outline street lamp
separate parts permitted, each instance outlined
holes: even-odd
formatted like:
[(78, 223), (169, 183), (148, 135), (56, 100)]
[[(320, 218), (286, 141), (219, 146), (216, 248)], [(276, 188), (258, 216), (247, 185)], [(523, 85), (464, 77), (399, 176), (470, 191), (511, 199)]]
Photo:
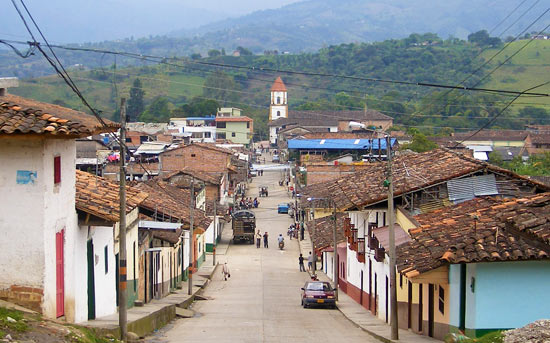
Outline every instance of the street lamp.
[[(331, 198), (315, 198), (309, 197), (306, 201), (310, 202), (314, 200), (326, 200), (332, 205), (333, 209), (333, 237), (334, 251), (333, 274), (333, 280), (334, 286), (335, 296), (336, 302), (338, 299), (338, 267), (339, 265), (337, 249), (337, 224), (336, 209), (336, 205), (335, 201)], [(315, 246), (313, 246), (314, 250), (315, 253)]]

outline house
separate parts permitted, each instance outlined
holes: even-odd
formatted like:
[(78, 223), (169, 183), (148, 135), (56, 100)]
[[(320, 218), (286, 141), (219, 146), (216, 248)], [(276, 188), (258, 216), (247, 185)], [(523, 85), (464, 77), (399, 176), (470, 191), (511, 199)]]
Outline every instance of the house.
[[(300, 162), (306, 162), (310, 159), (310, 155), (331, 157), (349, 153), (353, 154), (357, 160), (376, 158), (381, 158), (385, 160), (387, 140), (383, 138), (364, 139), (358, 138), (345, 139), (320, 138), (316, 139), (292, 139), (288, 141), (288, 149), (291, 156), (299, 156)], [(394, 137), (390, 139), (391, 149), (397, 148), (397, 141)]]
[(107, 145), (105, 140), (100, 136), (91, 136), (86, 138), (76, 139), (76, 168), (83, 171), (88, 171), (101, 176), (102, 175), (103, 167), (111, 150)]
[[(76, 207), (78, 216), (79, 236), (79, 256), (75, 256), (75, 261), (81, 266), (87, 265), (87, 292), (80, 292), (75, 299), (77, 311), (81, 311), (79, 318), (85, 320), (90, 320), (117, 312), (118, 297), (119, 241), (119, 217), (120, 205), (118, 184), (98, 176), (77, 170), (76, 175)], [(137, 287), (139, 278), (137, 273), (138, 209), (138, 205), (145, 200), (147, 194), (133, 187), (126, 186), (127, 201), (126, 220), (127, 224), (126, 233), (127, 268), (127, 307), (133, 307), (137, 296)]]
[[(491, 331), (518, 328), (541, 318), (547, 318), (550, 314), (547, 304), (550, 299), (547, 288), (550, 278), (550, 233), (547, 223), (550, 218), (550, 193), (543, 193), (517, 199), (494, 198), (478, 198), (450, 207), (440, 209), (431, 213), (416, 216), (419, 226), (410, 230), (411, 241), (397, 247), (397, 267), (402, 277), (408, 280), (406, 289), (400, 298), (400, 317), (405, 319), (415, 313), (417, 319), (404, 321), (413, 330), (442, 340), (448, 332), (464, 331), (469, 337), (478, 337)], [(413, 284), (418, 291), (411, 292)]]
[[(386, 307), (388, 290), (385, 278), (389, 273), (383, 242), (385, 233), (377, 230), (388, 225), (388, 189), (383, 185), (387, 177), (387, 163), (372, 162), (367, 169), (319, 184), (307, 186), (301, 191), (302, 199), (310, 197), (332, 199), (338, 211), (347, 212), (350, 219), (345, 231), (348, 241), (344, 249), (338, 249), (339, 261), (339, 283), (342, 291), (352, 290), (358, 294), (363, 294), (362, 301), (378, 317), (386, 321), (389, 308)], [(519, 198), (529, 196), (550, 190), (547, 186), (503, 169), (446, 149), (437, 149), (429, 152), (397, 155), (393, 161), (394, 211), (396, 222), (405, 234), (416, 228), (415, 215), (427, 213), (476, 198), (491, 195), (496, 195), (508, 198)], [(329, 214), (331, 210), (317, 204), (314, 209), (316, 217)], [(411, 294), (418, 294), (418, 287), (411, 287)], [(400, 325), (406, 325), (408, 321), (401, 321)], [(305, 204), (302, 200), (302, 207), (312, 207)]]
[(526, 151), (529, 155), (540, 154), (550, 152), (550, 133), (529, 133), (525, 139), (524, 151)]
[(233, 180), (233, 176), (239, 172), (235, 166), (237, 160), (233, 158), (234, 152), (231, 150), (218, 147), (213, 144), (201, 143), (194, 143), (162, 152), (159, 156), (161, 175), (165, 175), (182, 170), (187, 170), (213, 174), (222, 174), (222, 199), (225, 199), (238, 183)]
[(288, 108), (288, 91), (282, 79), (278, 77), (273, 84), (270, 91), (270, 101), (269, 120), (270, 144), (277, 145), (279, 141), (278, 135), (280, 131), (292, 126), (307, 130), (323, 130), (327, 132), (351, 131), (358, 127), (386, 130), (393, 125), (393, 119), (375, 110), (353, 111), (332, 111), (328, 110), (314, 111), (290, 111)]
[(217, 138), (222, 139), (226, 139), (231, 142), (237, 144), (242, 144), (247, 147), (249, 147), (253, 136), (253, 120), (246, 116), (240, 116), (236, 117), (216, 117), (215, 121), (216, 123), (216, 130)]
[(38, 311), (46, 318), (64, 317), (67, 322), (78, 322), (88, 319), (82, 308), (86, 309), (86, 295), (80, 292), (87, 287), (81, 268), (86, 265), (86, 242), (87, 232), (79, 228), (75, 207), (76, 161), (76, 139), (116, 130), (119, 125), (105, 119), (106, 127), (102, 126), (94, 117), (81, 112), (59, 106), (36, 101), (8, 94), (0, 83), (0, 160), (3, 166), (0, 172), (0, 229), (2, 233), (0, 261), (0, 297)]
[(199, 183), (203, 183), (205, 187), (205, 195), (207, 201), (220, 201), (220, 196), (222, 193), (223, 173), (206, 173), (198, 171), (195, 171), (189, 168), (184, 168), (184, 169), (166, 174), (161, 179), (179, 188), (190, 188), (191, 181), (194, 179)]
[(479, 132), (474, 131), (455, 133), (451, 134), (450, 139), (461, 143), (466, 146), (473, 146), (477, 145), (494, 147), (497, 146), (518, 147), (522, 147), (529, 131), (517, 130), (500, 130), (484, 129)]
[(194, 142), (215, 143), (217, 138), (216, 133), (216, 127), (215, 116), (210, 117), (197, 117), (175, 118), (170, 118), (169, 130), (174, 131), (171, 136), (181, 138), (185, 137), (189, 138), (189, 142)]

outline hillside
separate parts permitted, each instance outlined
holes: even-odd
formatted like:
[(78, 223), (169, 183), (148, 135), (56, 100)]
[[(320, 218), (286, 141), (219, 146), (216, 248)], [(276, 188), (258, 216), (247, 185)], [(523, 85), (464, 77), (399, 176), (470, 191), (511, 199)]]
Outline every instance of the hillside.
[[(472, 60), (481, 50), (476, 45), (460, 40), (441, 40), (433, 34), (414, 35), (402, 40), (393, 40), (370, 44), (342, 44), (323, 49), (315, 53), (272, 56), (246, 56), (242, 57), (224, 56), (202, 59), (201, 62), (240, 66), (256, 66), (255, 70), (227, 68), (219, 69), (180, 60), (172, 61), (170, 65), (107, 68), (92, 70), (71, 69), (71, 75), (93, 105), (109, 117), (113, 116), (120, 96), (127, 96), (132, 83), (138, 77), (143, 85), (145, 106), (149, 106), (159, 99), (166, 99), (169, 111), (181, 116), (180, 106), (201, 100), (210, 99), (221, 105), (230, 105), (243, 108), (247, 114), (255, 119), (255, 129), (264, 134), (269, 104), (269, 89), (276, 76), (281, 75), (289, 89), (289, 106), (294, 109), (362, 109), (366, 106), (379, 110), (393, 117), (399, 125), (431, 128), (452, 127), (458, 130), (478, 127), (486, 122), (488, 118), (498, 113), (508, 99), (484, 93), (449, 93), (430, 88), (360, 81), (330, 77), (295, 75), (259, 71), (260, 67), (366, 77), (446, 84), (455, 84), (468, 76), (486, 59), (497, 51), (488, 49), (479, 59)], [(482, 86), (520, 90), (545, 80), (548, 69), (547, 61), (550, 48), (550, 41), (535, 41), (507, 65), (498, 69)], [(49, 76), (22, 81), (20, 87), (10, 90), (15, 94), (83, 109), (82, 105), (58, 77)], [(513, 128), (520, 127), (527, 122), (548, 123), (549, 102), (547, 98), (521, 98), (494, 124), (499, 127)], [(515, 42), (498, 58), (467, 82), (472, 85), (527, 41)], [(534, 105), (541, 109), (533, 115), (533, 111), (525, 108)], [(539, 90), (550, 92), (546, 85)], [(424, 46), (429, 40), (433, 43)]]
[[(229, 54), (240, 45), (258, 54), (268, 50), (288, 51), (292, 53), (311, 52), (332, 45), (355, 42), (373, 42), (407, 37), (411, 33), (433, 32), (444, 38), (452, 36), (464, 39), (469, 33), (484, 29), (490, 30), (519, 4), (514, 0), (445, 1), (429, 0), (412, 2), (403, 0), (309, 0), (291, 4), (276, 10), (258, 11), (248, 15), (213, 23), (191, 31), (181, 23), (186, 17), (175, 19), (173, 13), (166, 16), (163, 25), (182, 26), (183, 30), (173, 31), (168, 35), (158, 35), (135, 39), (131, 37), (115, 40), (77, 45), (92, 48), (132, 52), (141, 54), (167, 56), (189, 56), (194, 53), (200, 53), (205, 57), (210, 49), (224, 49)], [(10, 51), (0, 50), (0, 76), (36, 77), (51, 74), (51, 69), (39, 55), (23, 60)], [(58, 54), (66, 65), (81, 64), (88, 68), (106, 67), (114, 62), (112, 58), (96, 55), (58, 50)], [(503, 34), (502, 38), (520, 31), (545, 7), (541, 2), (506, 32), (502, 31), (530, 5), (526, 3), (507, 22), (496, 29), (492, 35)], [(117, 61), (119, 66), (140, 65), (135, 60), (119, 57)], [(77, 26), (76, 31), (83, 29), (75, 22), (63, 22), (70, 27)], [(550, 23), (550, 19), (543, 19), (538, 24), (543, 25)], [(56, 34), (47, 35), (53, 42), (57, 41)], [(104, 27), (117, 32), (112, 25)], [(10, 21), (18, 19), (10, 15)], [(81, 26), (86, 27), (85, 21)]]

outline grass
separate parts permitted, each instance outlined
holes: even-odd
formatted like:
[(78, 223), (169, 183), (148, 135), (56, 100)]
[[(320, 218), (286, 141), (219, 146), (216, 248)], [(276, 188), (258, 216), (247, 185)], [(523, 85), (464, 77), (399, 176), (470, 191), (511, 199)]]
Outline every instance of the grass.
[(73, 326), (73, 331), (65, 337), (72, 342), (77, 343), (108, 343), (121, 342), (118, 340), (110, 338), (106, 338), (98, 336), (94, 331), (86, 328)]
[[(24, 332), (28, 330), (28, 325), (24, 320), (24, 316), (20, 311), (12, 310), (0, 307), (0, 330), (3, 332), (4, 331)], [(15, 322), (8, 320), (8, 317), (14, 319)], [(6, 335), (3, 333), (2, 337)]]
[[(534, 86), (548, 81), (548, 75), (550, 75), (550, 41), (546, 40), (534, 40), (525, 48), (504, 65), (497, 69), (483, 86), (489, 88), (493, 88), (507, 90), (520, 90), (522, 91)], [(528, 42), (528, 39), (514, 42), (494, 59), (491, 63), (490, 70), (494, 69), (517, 51)], [(528, 98), (518, 99), (516, 109), (523, 107), (522, 103), (532, 103), (536, 105), (546, 105), (548, 110), (550, 110), (550, 100), (546, 97), (532, 97)], [(480, 56), (487, 60), (497, 53), (498, 49), (489, 49)], [(550, 93), (550, 84), (532, 91), (544, 93)]]
[(458, 343), (503, 343), (503, 339), (504, 339), (502, 332), (498, 331), (494, 332), (492, 332), (485, 335), (479, 338), (467, 338), (464, 340), (460, 340), (456, 342)]

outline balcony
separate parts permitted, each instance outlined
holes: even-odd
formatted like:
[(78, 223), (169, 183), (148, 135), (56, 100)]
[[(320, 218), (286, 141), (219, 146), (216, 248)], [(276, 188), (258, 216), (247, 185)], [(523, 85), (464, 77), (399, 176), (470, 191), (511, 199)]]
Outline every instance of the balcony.
[(349, 238), (348, 237), (348, 242), (351, 250), (357, 251), (358, 230), (357, 228), (356, 228), (351, 227), (351, 234)]
[(365, 239), (364, 237), (362, 238), (358, 238), (357, 241), (357, 258), (359, 262), (364, 263), (365, 263)]
[(374, 256), (376, 261), (379, 262), (383, 262), (385, 258), (385, 249), (382, 247), (375, 249), (375, 256)]

